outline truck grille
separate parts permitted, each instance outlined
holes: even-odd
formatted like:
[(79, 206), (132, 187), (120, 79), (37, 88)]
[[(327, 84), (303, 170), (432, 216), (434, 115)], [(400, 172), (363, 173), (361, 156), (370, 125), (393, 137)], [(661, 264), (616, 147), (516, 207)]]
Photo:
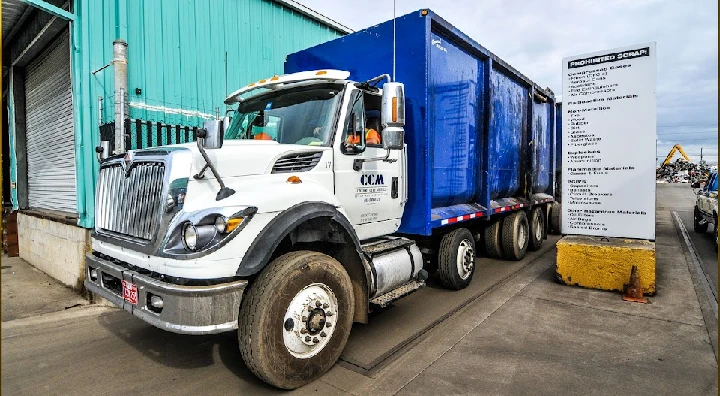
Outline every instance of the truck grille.
[(301, 153), (285, 155), (276, 161), (273, 167), (272, 173), (302, 172), (312, 170), (318, 163), (322, 156), (322, 152)]
[(161, 163), (153, 162), (151, 163), (139, 163), (132, 167), (127, 176), (123, 168), (118, 164), (101, 168), (98, 181), (96, 204), (96, 228), (150, 241), (156, 233), (162, 208), (162, 195), (165, 166)]

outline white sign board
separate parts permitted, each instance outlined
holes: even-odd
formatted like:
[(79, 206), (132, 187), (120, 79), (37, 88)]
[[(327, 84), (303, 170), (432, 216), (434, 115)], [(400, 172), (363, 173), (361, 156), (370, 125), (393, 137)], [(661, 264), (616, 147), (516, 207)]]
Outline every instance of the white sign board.
[(656, 74), (656, 47), (654, 42), (570, 57), (563, 59), (562, 132), (562, 233), (614, 237), (622, 237), (655, 240)]

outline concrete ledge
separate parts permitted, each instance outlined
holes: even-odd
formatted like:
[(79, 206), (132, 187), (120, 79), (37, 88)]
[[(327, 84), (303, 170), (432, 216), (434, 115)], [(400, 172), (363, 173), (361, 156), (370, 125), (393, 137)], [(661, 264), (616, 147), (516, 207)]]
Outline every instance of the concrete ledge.
[(78, 291), (83, 290), (85, 254), (89, 246), (89, 231), (83, 228), (19, 212), (18, 217), (18, 228), (19, 250), (20, 257), (36, 268), (65, 285)]
[(645, 240), (641, 240), (617, 238), (605, 238), (585, 236), (566, 236), (557, 243), (556, 275), (559, 281), (566, 284), (602, 290), (623, 291), (624, 285), (628, 283), (632, 266), (637, 266), (643, 292), (650, 295), (654, 294), (656, 289), (655, 285), (656, 275), (655, 243)]

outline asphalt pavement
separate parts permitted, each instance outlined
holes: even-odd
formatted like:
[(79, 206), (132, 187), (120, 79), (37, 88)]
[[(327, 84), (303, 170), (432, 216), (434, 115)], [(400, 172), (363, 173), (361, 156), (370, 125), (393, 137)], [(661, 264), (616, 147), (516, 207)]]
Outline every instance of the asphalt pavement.
[(669, 210), (677, 213), (687, 231), (702, 268), (708, 280), (716, 301), (718, 293), (718, 255), (714, 248), (714, 230), (711, 225), (706, 232), (701, 234), (693, 231), (693, 211), (696, 199), (695, 189), (691, 188), (690, 184), (682, 183), (678, 183), (666, 184), (662, 183), (657, 185), (657, 204), (659, 210)]

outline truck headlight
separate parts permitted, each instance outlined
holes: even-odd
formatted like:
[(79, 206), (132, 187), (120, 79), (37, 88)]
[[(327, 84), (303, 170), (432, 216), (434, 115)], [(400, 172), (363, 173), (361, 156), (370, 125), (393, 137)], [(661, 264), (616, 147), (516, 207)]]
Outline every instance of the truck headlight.
[(180, 212), (165, 240), (161, 255), (178, 258), (195, 257), (201, 252), (220, 247), (232, 239), (253, 216), (257, 211), (257, 207), (245, 207), (239, 210), (232, 208), (210, 208), (199, 211), (186, 213)]
[(217, 233), (214, 225), (201, 225), (197, 226), (187, 222), (183, 229), (182, 235), (183, 243), (187, 249), (193, 251), (201, 249), (208, 245), (215, 237)]
[(184, 227), (182, 234), (183, 243), (188, 250), (195, 250), (197, 247), (197, 231), (194, 225), (187, 223)]
[(225, 217), (223, 216), (219, 216), (216, 218), (215, 225), (216, 231), (219, 233), (225, 233), (226, 231), (227, 225), (227, 221)]

